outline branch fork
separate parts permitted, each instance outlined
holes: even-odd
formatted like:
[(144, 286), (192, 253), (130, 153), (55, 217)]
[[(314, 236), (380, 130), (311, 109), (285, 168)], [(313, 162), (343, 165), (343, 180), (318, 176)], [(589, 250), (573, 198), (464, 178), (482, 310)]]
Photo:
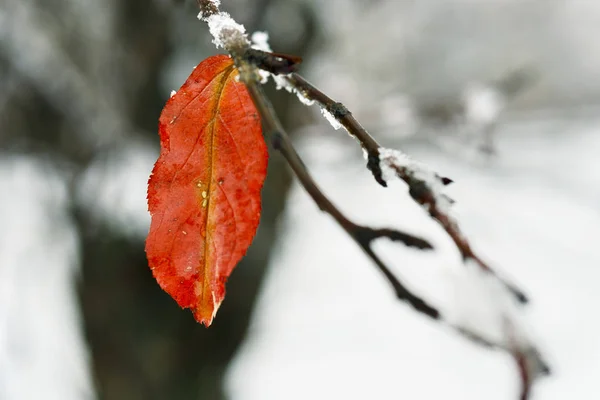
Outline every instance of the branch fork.
[(523, 291), (501, 277), (475, 253), (450, 212), (453, 200), (443, 193), (442, 189), (453, 182), (450, 178), (441, 176), (423, 164), (415, 161), (402, 152), (382, 147), (354, 117), (347, 107), (329, 97), (296, 72), (302, 58), (253, 48), (242, 26), (237, 24), (228, 14), (219, 10), (219, 0), (197, 0), (200, 8), (199, 18), (208, 23), (216, 46), (225, 48), (234, 60), (240, 72), (240, 78), (246, 86), (262, 118), (266, 136), (270, 139), (272, 147), (282, 154), (306, 191), (322, 211), (331, 215), (372, 261), (390, 283), (398, 299), (407, 303), (418, 312), (447, 326), (467, 339), (484, 346), (503, 349), (512, 355), (518, 370), (521, 382), (520, 400), (528, 400), (534, 378), (549, 373), (549, 368), (534, 345), (516, 334), (517, 329), (506, 315), (507, 336), (512, 344), (492, 342), (474, 331), (455, 325), (444, 319), (440, 311), (406, 288), (374, 252), (372, 245), (375, 240), (384, 237), (421, 250), (433, 249), (432, 245), (426, 240), (401, 231), (387, 228), (373, 228), (359, 225), (351, 221), (332, 203), (315, 182), (296, 151), (261, 87), (264, 75), (261, 70), (273, 75), (278, 85), (296, 93), (301, 101), (306, 104), (319, 103), (326, 116), (330, 116), (358, 141), (365, 154), (368, 168), (379, 185), (387, 187), (389, 181), (399, 179), (407, 185), (409, 195), (418, 204), (444, 229), (459, 251), (465, 264), (474, 264), (479, 270), (495, 279), (517, 303), (525, 304), (529, 301)]

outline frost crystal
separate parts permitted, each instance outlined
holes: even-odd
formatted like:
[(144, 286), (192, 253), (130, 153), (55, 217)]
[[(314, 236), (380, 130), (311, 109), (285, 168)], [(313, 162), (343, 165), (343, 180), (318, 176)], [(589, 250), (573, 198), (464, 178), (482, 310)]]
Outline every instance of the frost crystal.
[(310, 99), (307, 97), (301, 92), (294, 88), (293, 87), (293, 92), (295, 92), (298, 98), (301, 103), (307, 106), (310, 106), (314, 104), (315, 102), (314, 100)]
[(331, 125), (335, 130), (341, 129), (342, 125), (329, 111), (328, 111), (323, 107), (322, 106), (321, 111), (321, 112), (325, 118)]
[(269, 38), (269, 36), (267, 32), (257, 31), (251, 35), (252, 47), (253, 48), (267, 52), (271, 52), (272, 51), (270, 46), (268, 42)]
[(400, 151), (386, 148), (379, 148), (380, 164), (380, 168), (382, 172), (382, 178), (387, 182), (399, 177), (399, 174), (404, 175), (425, 185), (435, 200), (435, 206), (443, 213), (448, 214), (452, 203), (450, 198), (442, 193), (444, 185), (439, 175), (432, 170), (426, 165), (412, 159), (407, 155)]
[(363, 155), (363, 158), (366, 160), (368, 160), (369, 156), (369, 154), (367, 150), (363, 147), (361, 147)]
[[(271, 52), (272, 51), (268, 42), (269, 36), (267, 32), (257, 31), (251, 35), (252, 48), (260, 50), (267, 52)], [(257, 71), (260, 77), (260, 83), (263, 84), (267, 83), (270, 73), (267, 71), (262, 70), (257, 68)]]
[(200, 13), (198, 14), (198, 18), (207, 22), (210, 32), (213, 37), (213, 42), (217, 48), (220, 47), (227, 48), (248, 46), (250, 43), (247, 38), (245, 27), (243, 25), (239, 24), (225, 12), (219, 12), (219, 13), (211, 15), (206, 18)]
[[(284, 89), (291, 93), (295, 93), (297, 96), (300, 102), (308, 106), (314, 105), (314, 101), (308, 98), (294, 87), (287, 79), (286, 75), (276, 75), (260, 69), (258, 69), (261, 79), (261, 83), (264, 84), (268, 81), (268, 77), (271, 76), (276, 85), (276, 90)], [(267, 32), (257, 31), (251, 35), (252, 47), (253, 48), (267, 52), (273, 52), (268, 42), (269, 36)]]
[(379, 148), (380, 164), (380, 168), (382, 172), (382, 178), (387, 182), (396, 178), (397, 178), (397, 171), (393, 166), (405, 169), (409, 169), (411, 165), (414, 161), (410, 157), (404, 153), (400, 151), (391, 149), (383, 148)]
[[(251, 41), (248, 40), (244, 25), (238, 24), (227, 12), (221, 12), (205, 17), (201, 11), (198, 15), (198, 19), (207, 22), (210, 32), (213, 37), (213, 42), (217, 48), (222, 47), (226, 49), (237, 48), (243, 48), (249, 46), (253, 48), (268, 52), (272, 51), (268, 42), (268, 33), (258, 31), (253, 33), (251, 37)], [(260, 78), (260, 83), (264, 84), (268, 81), (268, 77), (271, 76), (275, 82), (277, 90), (284, 88), (291, 93), (295, 93), (300, 101), (304, 104), (309, 106), (315, 103), (313, 100), (309, 99), (302, 93), (294, 88), (287, 79), (285, 75), (276, 75), (257, 68)], [(213, 4), (218, 7), (221, 1), (213, 1)]]
[(276, 85), (276, 89), (279, 90), (283, 88), (284, 89), (291, 93), (293, 93), (297, 92), (295, 88), (289, 82), (286, 78), (285, 75), (279, 75), (271, 74), (272, 77)]

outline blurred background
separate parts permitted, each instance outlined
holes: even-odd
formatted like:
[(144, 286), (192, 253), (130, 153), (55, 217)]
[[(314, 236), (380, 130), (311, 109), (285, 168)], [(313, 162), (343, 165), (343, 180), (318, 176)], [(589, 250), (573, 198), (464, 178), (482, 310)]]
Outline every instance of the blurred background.
[[(45, 399), (236, 399), (420, 398), (515, 399), (519, 384), (509, 357), (476, 347), (397, 303), (380, 274), (332, 221), (320, 212), (293, 180), (279, 155), (271, 153), (260, 228), (250, 251), (228, 281), (227, 296), (211, 329), (205, 329), (158, 287), (147, 265), (143, 245), (149, 224), (145, 197), (147, 178), (158, 155), (157, 119), (170, 91), (179, 87), (196, 64), (216, 52), (193, 0), (0, 0), (0, 361), (0, 400)], [(556, 373), (536, 386), (533, 399), (596, 398), (600, 392), (600, 317), (597, 312), (600, 253), (594, 239), (600, 237), (600, 117), (600, 1), (581, 0), (222, 0), (222, 7), (250, 31), (268, 30), (272, 49), (305, 58), (300, 72), (331, 96), (344, 103), (383, 145), (404, 150), (457, 182), (447, 189), (457, 203), (454, 211), (475, 248), (498, 269), (527, 290), (533, 302), (522, 314)], [(376, 245), (395, 272), (446, 312), (484, 324), (488, 316), (479, 296), (462, 289), (473, 283), (462, 275), (456, 251), (437, 225), (412, 203), (401, 183), (384, 191), (367, 173), (359, 146), (343, 132), (332, 130), (316, 108), (298, 104), (296, 97), (269, 87), (268, 92), (309, 167), (328, 195), (355, 221), (376, 226), (393, 226), (424, 236), (436, 244), (436, 252), (426, 254), (384, 242)]]

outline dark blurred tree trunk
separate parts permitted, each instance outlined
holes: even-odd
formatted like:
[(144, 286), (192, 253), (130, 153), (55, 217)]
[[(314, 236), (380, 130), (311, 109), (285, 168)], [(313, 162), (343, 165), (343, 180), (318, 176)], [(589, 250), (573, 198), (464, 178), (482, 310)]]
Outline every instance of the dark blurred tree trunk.
[[(143, 238), (134, 239), (92, 220), (89, 210), (79, 207), (72, 209), (80, 232), (82, 255), (82, 277), (79, 286), (85, 325), (85, 333), (91, 349), (93, 374), (99, 399), (224, 399), (222, 380), (225, 369), (246, 334), (251, 313), (269, 258), (276, 231), (276, 221), (284, 209), (286, 193), (290, 184), (290, 174), (279, 155), (270, 159), (269, 173), (263, 192), (263, 209), (261, 223), (253, 245), (228, 282), (228, 294), (213, 325), (209, 330), (196, 323), (189, 311), (179, 309), (176, 303), (160, 289), (147, 266)], [(170, 7), (184, 7), (193, 21), (196, 15), (195, 2), (129, 0), (106, 3), (106, 7), (117, 6), (115, 25), (115, 50), (99, 60), (123, 76), (114, 79), (109, 71), (106, 84), (100, 83), (100, 90), (113, 90), (107, 98), (117, 97), (125, 119), (132, 128), (130, 132), (118, 132), (125, 138), (133, 132), (149, 132), (149, 139), (158, 145), (157, 120), (165, 100), (159, 88), (160, 75), (173, 49), (171, 32), (180, 22), (164, 11)], [(22, 152), (49, 159), (71, 171), (75, 177), (107, 149), (121, 146), (121, 141), (95, 147), (84, 140), (78, 140), (78, 131), (64, 111), (64, 104), (54, 104), (49, 95), (39, 90), (40, 82), (20, 72), (14, 61), (0, 51), (0, 77), (9, 76), (18, 86), (0, 113), (0, 148), (2, 152)], [(56, 37), (56, 46), (64, 51), (83, 75), (88, 74), (93, 80), (98, 68), (85, 54), (92, 54), (91, 44), (83, 41), (68, 20), (64, 20), (64, 28), (58, 25), (51, 28), (65, 29)], [(254, 0), (246, 2), (245, 6), (261, 5), (244, 21), (249, 31), (265, 27), (265, 9), (277, 1)], [(304, 38), (294, 47), (281, 50), (303, 56), (315, 31), (314, 18), (308, 10), (301, 9), (305, 24)], [(294, 97), (286, 93), (271, 91), (284, 122), (292, 117)], [(62, 11), (69, 7), (64, 0), (53, 0), (38, 7), (58, 21), (65, 17)], [(68, 92), (64, 100), (74, 106), (82, 99), (68, 97)], [(197, 21), (199, 36), (204, 26)], [(136, 83), (129, 83), (127, 76), (137, 79)], [(279, 6), (296, 7), (282, 2)]]
[[(250, 250), (229, 280), (227, 287), (228, 294), (213, 325), (209, 330), (196, 323), (189, 311), (180, 310), (174, 301), (160, 289), (153, 278), (147, 265), (142, 241), (131, 242), (108, 231), (93, 232), (87, 225), (85, 213), (79, 215), (83, 237), (83, 276), (81, 292), (87, 335), (92, 349), (94, 370), (99, 397), (105, 399), (224, 399), (222, 379), (227, 366), (246, 333), (252, 309), (263, 278), (275, 237), (277, 219), (284, 209), (286, 195), (290, 182), (290, 174), (280, 157), (271, 157), (269, 172), (263, 192), (263, 209), (259, 231)], [(149, 68), (146, 83), (130, 105), (134, 124), (155, 133), (159, 112), (165, 100), (159, 95), (158, 84), (161, 67), (169, 52), (165, 17), (147, 1), (131, 0), (123, 4), (123, 23), (128, 25), (123, 31), (122, 41), (131, 43), (126, 48), (139, 49), (137, 59)], [(284, 116), (290, 117), (289, 104), (295, 99), (286, 93), (273, 93)], [(294, 53), (303, 53), (308, 40), (297, 48), (285, 50)]]

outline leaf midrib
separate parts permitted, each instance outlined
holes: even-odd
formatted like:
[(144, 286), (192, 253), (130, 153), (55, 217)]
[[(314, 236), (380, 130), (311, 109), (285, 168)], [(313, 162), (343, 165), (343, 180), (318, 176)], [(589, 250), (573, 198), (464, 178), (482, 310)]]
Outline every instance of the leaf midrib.
[[(215, 154), (215, 139), (216, 137), (215, 128), (217, 121), (217, 117), (220, 112), (220, 106), (226, 84), (235, 68), (233, 63), (230, 66), (223, 70), (221, 79), (218, 88), (219, 97), (216, 102), (210, 122), (211, 126), (210, 131), (211, 138), (210, 139), (211, 144), (210, 149), (209, 166), (207, 188), (207, 200), (204, 224), (205, 228), (204, 247), (204, 275), (201, 299), (201, 305), (206, 303), (206, 295), (210, 292), (212, 298), (212, 290), (210, 290), (210, 283), (208, 277), (210, 272), (209, 257), (210, 252), (208, 244), (212, 244), (209, 226), (208, 225), (208, 219), (211, 212), (212, 199), (211, 192), (213, 181), (213, 177)], [(216, 262), (215, 264), (215, 276), (216, 274)], [(213, 307), (217, 306), (213, 303)], [(210, 317), (212, 318), (212, 312)]]

